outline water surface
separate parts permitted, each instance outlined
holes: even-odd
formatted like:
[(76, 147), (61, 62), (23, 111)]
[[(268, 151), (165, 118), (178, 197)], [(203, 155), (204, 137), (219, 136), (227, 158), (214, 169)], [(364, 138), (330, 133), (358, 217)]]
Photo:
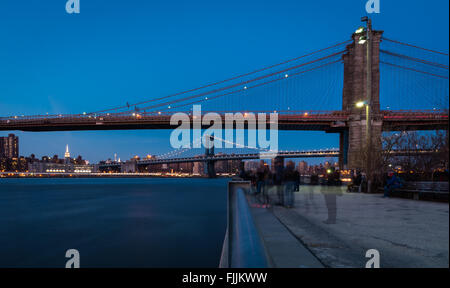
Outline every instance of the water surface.
[(226, 227), (226, 187), (227, 179), (154, 179), (144, 178), (132, 179), (102, 178), (89, 179), (0, 179), (0, 267), (64, 267), (66, 262), (65, 253), (67, 249), (79, 249), (82, 267), (218, 267), (223, 239)]

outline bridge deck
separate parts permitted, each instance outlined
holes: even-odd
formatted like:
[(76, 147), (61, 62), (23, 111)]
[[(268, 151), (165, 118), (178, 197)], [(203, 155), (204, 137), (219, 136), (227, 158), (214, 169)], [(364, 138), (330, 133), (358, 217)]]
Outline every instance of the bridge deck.
[[(37, 132), (42, 131), (67, 131), (90, 130), (123, 130), (146, 129), (173, 129), (178, 125), (171, 125), (170, 120), (172, 115), (138, 114), (134, 113), (129, 115), (103, 115), (99, 116), (85, 115), (63, 115), (41, 116), (17, 116), (0, 118), (0, 131), (12, 131), (16, 130)], [(347, 122), (349, 119), (349, 113), (341, 111), (324, 111), (296, 112), (292, 112), (278, 115), (278, 130), (312, 130), (337, 132), (347, 128)], [(383, 130), (407, 130), (412, 129), (423, 130), (448, 129), (448, 112), (418, 111), (382, 111), (379, 117), (383, 122)], [(245, 129), (254, 129), (258, 127), (258, 120), (250, 120), (253, 118), (246, 118), (241, 121), (234, 122), (233, 128), (242, 124)], [(267, 114), (266, 123), (267, 128), (270, 129), (270, 118)], [(221, 114), (223, 126), (225, 129), (225, 113)], [(190, 115), (191, 128), (195, 119)], [(202, 128), (207, 128), (211, 125), (202, 125)]]

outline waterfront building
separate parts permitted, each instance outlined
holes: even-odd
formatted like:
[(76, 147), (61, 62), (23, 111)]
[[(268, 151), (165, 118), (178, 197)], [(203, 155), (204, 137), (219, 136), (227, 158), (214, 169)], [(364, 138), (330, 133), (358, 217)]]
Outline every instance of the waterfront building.
[(120, 168), (121, 171), (119, 172), (126, 173), (134, 173), (138, 171), (138, 167), (137, 163), (140, 159), (137, 155), (129, 160), (121, 163)]
[[(64, 160), (60, 160), (56, 154), (51, 158), (46, 156), (42, 157), (42, 161), (37, 161), (37, 159), (32, 161), (28, 161), (28, 171), (32, 173), (89, 173), (98, 172), (98, 165), (88, 165), (84, 159), (83, 161), (81, 155), (75, 160), (71, 159), (68, 145), (67, 144), (64, 156)], [(34, 154), (32, 158), (34, 159)]]
[(194, 162), (193, 165), (193, 172), (191, 172), (195, 175), (204, 175), (204, 162)]
[(302, 161), (298, 163), (297, 169), (300, 174), (307, 174), (308, 170), (308, 163), (306, 161)]
[(96, 165), (78, 165), (70, 163), (68, 164), (61, 164), (49, 162), (35, 162), (33, 163), (28, 163), (28, 171), (32, 173), (90, 173), (97, 172)]
[(16, 160), (19, 156), (19, 138), (13, 134), (10, 134), (6, 137), (0, 137), (0, 158), (4, 158), (11, 159), (16, 158)]
[(245, 171), (256, 171), (258, 169), (259, 165), (259, 161), (255, 161), (251, 160), (252, 161), (245, 161), (244, 167)]

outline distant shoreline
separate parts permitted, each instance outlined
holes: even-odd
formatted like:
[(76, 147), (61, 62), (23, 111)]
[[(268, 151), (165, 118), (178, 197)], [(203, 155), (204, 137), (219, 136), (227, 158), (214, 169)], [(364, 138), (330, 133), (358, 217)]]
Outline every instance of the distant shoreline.
[[(91, 174), (69, 174), (71, 173), (63, 174), (54, 174), (38, 173), (4, 172), (0, 172), (0, 178), (14, 178), (18, 179), (29, 178), (35, 178), (39, 179), (44, 178), (66, 178), (70, 179), (77, 178), (182, 178), (186, 179), (190, 178), (209, 179), (209, 176), (193, 175), (186, 176), (172, 175), (157, 175), (130, 173), (96, 173), (95, 175)], [(231, 178), (236, 175), (217, 175), (217, 178)]]

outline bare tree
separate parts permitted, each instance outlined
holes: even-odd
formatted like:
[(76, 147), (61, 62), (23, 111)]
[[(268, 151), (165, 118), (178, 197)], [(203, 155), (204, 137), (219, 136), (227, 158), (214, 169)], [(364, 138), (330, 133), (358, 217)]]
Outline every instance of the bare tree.
[[(435, 131), (432, 133), (421, 133), (414, 131), (405, 131), (400, 133), (392, 133), (383, 135), (382, 139), (383, 149), (382, 153), (377, 157), (381, 160), (377, 164), (378, 171), (386, 172), (386, 170), (393, 169), (389, 166), (401, 166), (404, 171), (413, 171), (416, 175), (419, 174), (425, 179), (431, 179), (434, 169), (442, 167), (448, 167), (448, 157), (449, 143), (447, 131)], [(402, 150), (404, 154), (401, 156), (395, 156), (393, 152)]]

